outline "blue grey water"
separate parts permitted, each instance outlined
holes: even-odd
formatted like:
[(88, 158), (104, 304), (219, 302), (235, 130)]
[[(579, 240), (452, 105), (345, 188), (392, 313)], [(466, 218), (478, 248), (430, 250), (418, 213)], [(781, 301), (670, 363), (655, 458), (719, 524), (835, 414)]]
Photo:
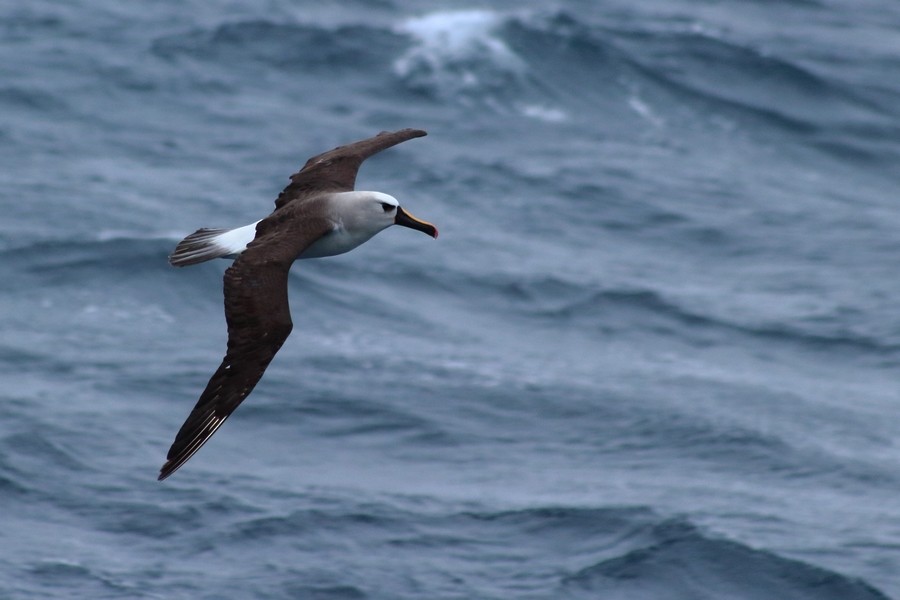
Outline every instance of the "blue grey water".
[[(281, 0), (126, 3), (111, 0), (7, 1), (0, 5), (0, 573), (1, 598), (629, 599), (900, 599), (900, 6), (891, 0), (561, 0), (518, 2), (359, 0), (338, 4)], [(280, 189), (309, 156), (343, 143), (406, 126), (430, 132), (366, 162), (357, 184), (396, 195), (411, 212), (440, 226), (439, 240), (394, 227), (349, 255), (295, 264), (289, 283), (295, 330), (256, 390), (205, 448), (170, 480), (155, 481), (167, 448), (226, 349), (221, 289), (225, 260), (181, 270), (168, 267), (166, 256), (181, 237), (201, 226), (240, 226), (267, 215)]]

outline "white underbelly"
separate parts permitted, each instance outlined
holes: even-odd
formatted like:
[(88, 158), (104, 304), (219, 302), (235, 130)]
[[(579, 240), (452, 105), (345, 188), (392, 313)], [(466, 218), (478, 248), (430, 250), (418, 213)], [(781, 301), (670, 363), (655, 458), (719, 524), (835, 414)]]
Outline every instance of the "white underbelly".
[(370, 239), (373, 236), (369, 234), (360, 234), (352, 235), (344, 229), (335, 229), (335, 230), (319, 239), (306, 249), (298, 258), (300, 259), (317, 258), (337, 255), (348, 252)]

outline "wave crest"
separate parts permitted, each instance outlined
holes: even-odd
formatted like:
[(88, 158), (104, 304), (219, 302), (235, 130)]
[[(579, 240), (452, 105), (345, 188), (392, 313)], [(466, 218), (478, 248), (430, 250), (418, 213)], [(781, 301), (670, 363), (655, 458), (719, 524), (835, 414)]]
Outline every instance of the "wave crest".
[(407, 86), (416, 91), (443, 97), (456, 97), (476, 92), (480, 94), (485, 90), (499, 92), (523, 78), (527, 68), (525, 62), (509, 48), (498, 34), (498, 28), (504, 22), (499, 14), (488, 10), (466, 10), (458, 11), (438, 12), (405, 20), (396, 28), (397, 32), (413, 37), (415, 44), (393, 63), (394, 72)]

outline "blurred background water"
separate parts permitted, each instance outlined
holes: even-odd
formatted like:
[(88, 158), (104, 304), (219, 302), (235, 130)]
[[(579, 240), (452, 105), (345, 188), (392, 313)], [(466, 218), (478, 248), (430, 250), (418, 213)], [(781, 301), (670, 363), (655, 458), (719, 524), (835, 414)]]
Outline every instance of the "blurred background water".
[[(349, 598), (860, 599), (900, 597), (900, 407), (897, 382), (900, 363), (900, 236), (900, 6), (890, 0), (449, 2), (356, 0), (338, 6), (285, 0), (134, 3), (38, 0), (0, 5), (0, 364), (4, 384), (0, 393), (0, 596), (7, 598)], [(220, 261), (184, 270), (170, 269), (165, 258), (179, 238), (201, 226), (237, 227), (267, 215), (288, 177), (312, 154), (389, 129), (423, 127), (429, 134), (370, 159), (357, 187), (385, 191), (442, 230), (439, 241), (392, 228), (349, 255), (294, 265), (290, 282), (295, 331), (252, 396), (206, 447), (169, 481), (155, 482), (165, 451), (225, 350)]]

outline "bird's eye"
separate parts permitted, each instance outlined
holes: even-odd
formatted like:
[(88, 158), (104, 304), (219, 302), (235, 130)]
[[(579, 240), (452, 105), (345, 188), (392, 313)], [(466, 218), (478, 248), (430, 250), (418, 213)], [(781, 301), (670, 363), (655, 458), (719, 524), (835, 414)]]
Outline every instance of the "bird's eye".
[(394, 206), (390, 204), (382, 202), (381, 205), (382, 208), (385, 213), (390, 212), (394, 209)]

